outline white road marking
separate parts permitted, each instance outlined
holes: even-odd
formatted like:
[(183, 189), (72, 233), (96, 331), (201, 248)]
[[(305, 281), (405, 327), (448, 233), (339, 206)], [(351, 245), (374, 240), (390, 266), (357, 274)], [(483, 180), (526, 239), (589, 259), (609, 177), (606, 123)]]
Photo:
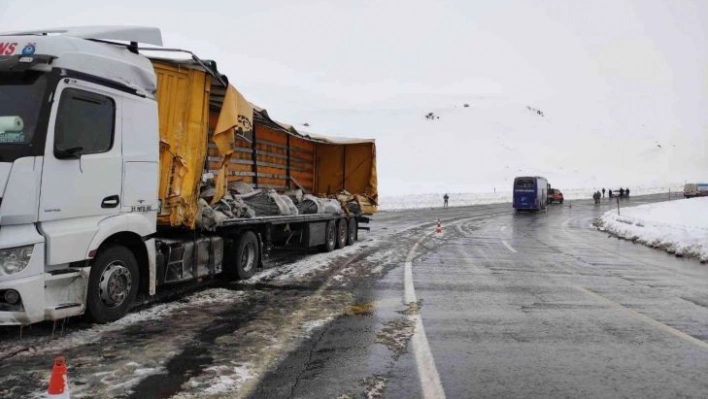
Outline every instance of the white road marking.
[(500, 230), (503, 231), (505, 230), (507, 226), (501, 226)]
[(512, 247), (504, 240), (502, 240), (502, 244), (513, 253), (517, 253), (517, 251)]
[[(693, 344), (703, 349), (708, 350), (708, 342), (701, 340), (643, 314), (638, 312), (612, 300), (583, 287), (572, 284), (566, 284), (574, 289), (601, 301), (618, 310), (623, 311), (632, 316), (664, 332), (672, 335), (685, 341)], [(589, 244), (594, 248), (603, 252), (616, 255), (637, 262), (638, 261), (630, 257), (621, 254), (606, 250), (597, 246)], [(665, 272), (670, 271), (658, 266), (646, 262), (642, 262), (643, 264)], [(568, 235), (572, 235), (567, 229), (567, 223), (573, 219), (569, 219), (562, 224), (562, 231)], [(566, 278), (562, 280), (567, 282)], [(681, 275), (677, 273), (675, 275)]]
[[(421, 316), (418, 314), (412, 314), (407, 317), (415, 323), (415, 332), (411, 340), (412, 347), (415, 358), (423, 396), (423, 398), (437, 399), (446, 397), (440, 379), (424, 328)], [(431, 234), (426, 234), (417, 241), (410, 250), (407, 255), (404, 271), (404, 301), (406, 305), (417, 302), (413, 281), (412, 266), (412, 261), (415, 256), (415, 252), (420, 243)]]

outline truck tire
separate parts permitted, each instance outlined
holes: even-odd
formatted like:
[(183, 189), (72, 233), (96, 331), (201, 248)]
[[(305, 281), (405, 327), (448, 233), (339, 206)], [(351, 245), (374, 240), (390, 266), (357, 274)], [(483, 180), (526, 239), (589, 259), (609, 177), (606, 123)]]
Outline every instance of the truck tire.
[(356, 218), (352, 217), (349, 221), (347, 225), (348, 225), (347, 234), (347, 240), (346, 244), (348, 245), (352, 245), (357, 240), (358, 228), (358, 222)]
[(99, 252), (90, 271), (87, 299), (87, 306), (88, 316), (97, 323), (105, 323), (117, 320), (124, 316), (133, 302), (137, 294), (139, 286), (139, 271), (135, 255), (127, 248), (120, 245), (113, 245)]
[(238, 278), (243, 279), (247, 279), (254, 275), (259, 263), (259, 244), (256, 235), (251, 231), (246, 231), (239, 238), (236, 249), (235, 266)]
[(325, 231), (325, 243), (319, 248), (323, 252), (332, 252), (335, 248), (336, 238), (337, 234), (336, 233), (336, 224), (334, 220), (330, 220), (327, 224)]
[(342, 218), (337, 223), (337, 232), (336, 249), (340, 249), (345, 247), (347, 243), (348, 231), (347, 223), (346, 219)]

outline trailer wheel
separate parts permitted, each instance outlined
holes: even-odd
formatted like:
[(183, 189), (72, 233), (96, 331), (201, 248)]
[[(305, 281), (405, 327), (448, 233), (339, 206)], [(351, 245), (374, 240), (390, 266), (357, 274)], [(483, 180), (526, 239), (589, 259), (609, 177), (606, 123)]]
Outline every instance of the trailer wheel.
[(238, 241), (236, 252), (236, 270), (237, 274), (240, 279), (248, 279), (255, 273), (259, 260), (258, 240), (255, 234), (251, 230), (243, 233)]
[(329, 252), (334, 251), (337, 239), (336, 225), (334, 220), (330, 220), (327, 224), (325, 232), (325, 243), (320, 248), (322, 252)]
[(345, 247), (347, 243), (348, 231), (347, 223), (346, 219), (342, 218), (337, 223), (337, 232), (336, 249), (340, 249)]
[(352, 245), (357, 240), (358, 228), (358, 222), (356, 218), (352, 217), (349, 221), (348, 223), (347, 240), (346, 244), (348, 245)]
[(125, 315), (136, 297), (139, 285), (139, 272), (137, 262), (134, 255), (127, 247), (116, 245), (102, 250), (98, 255), (90, 272), (87, 299), (88, 316), (97, 323), (105, 323), (117, 320)]

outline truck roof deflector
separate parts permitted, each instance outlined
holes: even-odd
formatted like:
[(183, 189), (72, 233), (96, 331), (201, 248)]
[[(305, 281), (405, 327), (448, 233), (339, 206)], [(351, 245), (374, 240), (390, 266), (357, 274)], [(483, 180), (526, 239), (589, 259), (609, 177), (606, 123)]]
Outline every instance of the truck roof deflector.
[(0, 33), (0, 36), (39, 35), (57, 34), (86, 39), (113, 40), (142, 43), (151, 45), (162, 46), (163, 44), (160, 29), (152, 27), (130, 26), (86, 26), (84, 27), (68, 27), (25, 31), (7, 32)]

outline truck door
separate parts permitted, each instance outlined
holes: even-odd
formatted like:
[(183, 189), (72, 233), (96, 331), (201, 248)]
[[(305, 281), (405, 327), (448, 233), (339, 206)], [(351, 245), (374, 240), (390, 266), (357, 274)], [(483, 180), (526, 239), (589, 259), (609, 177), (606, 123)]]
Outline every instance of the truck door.
[(97, 223), (105, 217), (118, 214), (120, 210), (122, 171), (121, 126), (120, 118), (121, 98), (118, 92), (93, 83), (67, 78), (60, 81), (54, 97), (46, 144), (42, 179), (39, 216), (40, 222), (46, 222), (73, 219), (71, 226), (65, 225), (60, 229), (64, 233), (78, 225), (88, 235), (97, 230)]

